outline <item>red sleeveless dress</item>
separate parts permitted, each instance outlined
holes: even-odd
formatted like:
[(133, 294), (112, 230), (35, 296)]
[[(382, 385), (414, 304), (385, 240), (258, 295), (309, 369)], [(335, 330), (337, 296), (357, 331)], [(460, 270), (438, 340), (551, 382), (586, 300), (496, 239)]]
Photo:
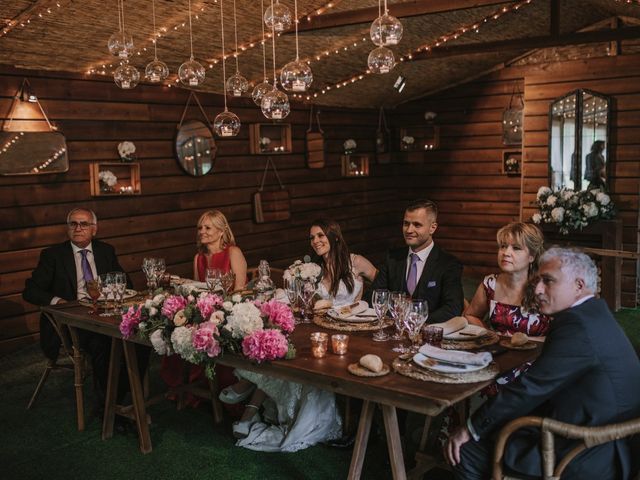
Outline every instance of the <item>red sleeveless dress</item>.
[[(204, 368), (200, 366), (189, 364), (177, 355), (163, 356), (160, 371), (161, 377), (169, 387), (177, 387), (183, 384), (185, 373), (185, 368), (188, 368), (188, 383), (197, 383), (205, 380)], [(215, 268), (220, 269), (224, 274), (231, 270), (229, 246), (222, 251), (217, 253), (212, 256), (208, 265), (206, 256), (201, 253), (197, 255), (196, 262), (198, 281), (205, 281), (206, 272), (207, 268)], [(233, 373), (233, 368), (220, 365), (216, 365), (215, 369), (218, 386), (220, 390), (236, 383), (238, 380)], [(234, 417), (240, 417), (244, 409), (244, 405), (233, 405), (223, 404), (226, 410)], [(190, 394), (187, 394), (186, 403), (195, 407), (200, 403), (200, 399)]]

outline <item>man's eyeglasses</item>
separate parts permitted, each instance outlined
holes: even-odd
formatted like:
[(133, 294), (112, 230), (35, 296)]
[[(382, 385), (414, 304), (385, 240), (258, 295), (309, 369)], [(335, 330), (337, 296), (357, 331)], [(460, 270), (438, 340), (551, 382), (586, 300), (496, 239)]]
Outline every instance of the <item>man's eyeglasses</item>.
[(83, 230), (87, 229), (92, 226), (96, 224), (95, 223), (85, 222), (78, 222), (72, 221), (67, 224), (69, 229), (75, 230), (75, 229), (79, 228)]

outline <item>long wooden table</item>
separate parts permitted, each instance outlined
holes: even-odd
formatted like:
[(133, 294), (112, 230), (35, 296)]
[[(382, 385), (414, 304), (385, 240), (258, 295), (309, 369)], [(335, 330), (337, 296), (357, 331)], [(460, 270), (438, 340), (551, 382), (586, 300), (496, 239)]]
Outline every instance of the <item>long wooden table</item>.
[[(393, 479), (405, 479), (406, 475), (396, 413), (396, 409), (400, 408), (430, 416), (436, 416), (448, 407), (464, 400), (488, 385), (489, 381), (467, 384), (442, 384), (415, 380), (393, 372), (383, 377), (358, 377), (348, 373), (347, 366), (368, 353), (379, 355), (389, 366), (397, 354), (390, 350), (395, 342), (372, 342), (370, 332), (351, 333), (348, 354), (340, 356), (328, 352), (324, 358), (318, 359), (311, 355), (309, 336), (312, 331), (323, 331), (335, 333), (312, 324), (300, 324), (291, 336), (297, 351), (296, 359), (276, 361), (259, 365), (239, 356), (226, 354), (218, 360), (221, 364), (258, 372), (286, 380), (307, 384), (348, 396), (364, 400), (356, 437), (348, 479), (359, 479), (361, 474), (375, 407), (382, 410), (392, 471)], [(104, 334), (113, 338), (102, 438), (110, 438), (113, 433), (117, 381), (123, 351), (128, 371), (141, 452), (148, 454), (152, 449), (134, 343), (150, 345), (139, 337), (123, 340), (118, 328), (120, 317), (103, 317), (88, 314), (89, 308), (75, 303), (59, 305), (42, 307), (42, 311), (59, 324), (65, 325), (71, 329), (82, 329)], [(536, 357), (539, 353), (540, 346), (536, 350), (522, 351), (509, 351), (494, 357), (501, 371), (506, 371)], [(81, 375), (77, 367), (76, 375)]]

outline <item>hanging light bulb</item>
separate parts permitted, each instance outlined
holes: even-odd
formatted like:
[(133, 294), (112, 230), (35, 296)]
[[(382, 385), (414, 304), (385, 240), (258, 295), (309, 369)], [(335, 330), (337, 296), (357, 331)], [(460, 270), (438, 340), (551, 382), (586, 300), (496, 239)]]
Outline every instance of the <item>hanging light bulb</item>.
[(298, 34), (297, 9), (297, 0), (294, 0), (295, 29), (296, 51), (296, 59), (286, 64), (281, 71), (280, 76), (281, 84), (284, 89), (288, 91), (299, 92), (304, 92), (309, 89), (313, 80), (313, 74), (311, 69), (306, 62), (300, 61), (299, 56)]
[(252, 92), (252, 98), (254, 102), (257, 106), (261, 106), (261, 102), (263, 97), (273, 89), (271, 85), (266, 78), (263, 82), (256, 85)]
[(240, 73), (239, 69), (238, 48), (236, 14), (236, 0), (233, 0), (234, 33), (235, 39), (235, 53), (236, 73), (227, 79), (225, 86), (227, 92), (228, 92), (235, 97), (240, 97), (243, 93), (248, 92), (249, 84), (246, 78)]
[(226, 110), (219, 114), (215, 117), (213, 126), (216, 134), (221, 137), (230, 137), (238, 135), (241, 125), (239, 117), (235, 114), (225, 109)]
[(223, 0), (220, 0), (221, 41), (222, 55), (223, 77), (224, 105), (225, 106), (224, 111), (215, 117), (213, 127), (216, 134), (220, 137), (232, 137), (238, 135), (241, 125), (239, 117), (232, 112), (228, 111), (227, 102), (226, 77), (226, 58), (224, 44), (224, 25)]
[(166, 64), (158, 59), (157, 54), (157, 36), (155, 16), (155, 0), (152, 0), (152, 7), (153, 29), (154, 38), (153, 42), (154, 46), (154, 60), (147, 65), (145, 69), (145, 76), (148, 81), (152, 83), (159, 83), (165, 80), (169, 74), (169, 70)]
[(378, 47), (371, 51), (368, 57), (368, 69), (373, 73), (384, 74), (389, 72), (395, 67), (395, 60), (393, 52), (389, 49), (385, 47)]
[(264, 116), (269, 119), (278, 120), (286, 118), (290, 112), (290, 105), (288, 97), (285, 93), (279, 90), (274, 86), (271, 91), (263, 96), (261, 102), (261, 109)]
[(117, 86), (122, 89), (132, 89), (136, 87), (140, 79), (140, 75), (137, 69), (128, 62), (128, 60), (124, 60), (117, 68), (114, 73), (114, 80)]
[(273, 4), (264, 12), (264, 21), (267, 27), (272, 29), (276, 32), (280, 33), (290, 28), (292, 19), (290, 10), (286, 6), (279, 4), (279, 0), (276, 0), (275, 4)]
[(127, 58), (134, 47), (132, 35), (126, 32), (124, 26), (124, 8), (122, 0), (118, 0), (118, 16), (119, 30), (111, 35), (108, 40), (108, 50), (113, 55), (122, 58)]
[(190, 58), (179, 66), (178, 74), (180, 81), (185, 85), (191, 87), (197, 86), (203, 83), (205, 78), (205, 69), (201, 64), (194, 60), (193, 51), (192, 26), (191, 14), (191, 0), (188, 1), (189, 24), (190, 46)]
[(373, 21), (370, 28), (370, 36), (373, 43), (378, 46), (382, 46), (397, 45), (401, 40), (403, 33), (403, 27), (401, 23), (397, 18), (392, 16), (386, 12)]

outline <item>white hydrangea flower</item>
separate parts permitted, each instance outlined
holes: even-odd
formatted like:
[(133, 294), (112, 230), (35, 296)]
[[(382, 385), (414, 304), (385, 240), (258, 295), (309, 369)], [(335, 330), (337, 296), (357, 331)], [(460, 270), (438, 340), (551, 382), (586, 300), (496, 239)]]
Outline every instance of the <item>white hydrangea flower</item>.
[(553, 219), (556, 223), (561, 223), (564, 218), (565, 209), (561, 207), (556, 207), (551, 211), (551, 215)]
[(158, 355), (167, 355), (171, 353), (171, 350), (169, 345), (164, 339), (161, 328), (153, 332), (150, 336), (150, 341), (154, 349)]
[(596, 201), (600, 203), (600, 204), (604, 206), (608, 205), (611, 201), (609, 195), (606, 194), (602, 192), (598, 192), (596, 195)]
[(193, 331), (191, 327), (180, 326), (174, 329), (171, 335), (171, 344), (174, 351), (187, 361), (195, 361), (195, 357), (196, 351), (192, 343), (192, 337)]
[(164, 302), (165, 298), (166, 297), (162, 294), (157, 294), (153, 299), (152, 301), (155, 306), (159, 306)]
[(223, 309), (227, 311), (231, 311), (232, 307), (233, 307), (233, 303), (230, 301), (224, 301), (222, 305)]
[(227, 319), (226, 329), (229, 330), (234, 338), (243, 338), (257, 330), (262, 330), (263, 326), (263, 322), (260, 311), (252, 302), (243, 302), (233, 306), (231, 313)]
[(557, 201), (557, 197), (554, 195), (552, 195), (548, 197), (546, 201), (546, 204), (550, 206), (554, 206), (555, 205)]
[(238, 304), (236, 303), (240, 303), (242, 300), (242, 296), (239, 294), (234, 294), (231, 298), (232, 302)]
[(541, 186), (538, 191), (537, 194), (537, 199), (540, 199), (542, 196), (551, 194), (553, 192), (552, 191), (549, 187), (543, 186)]
[(583, 205), (582, 207), (583, 211), (588, 218), (594, 217), (598, 215), (598, 208), (594, 202), (590, 202), (588, 203)]
[(158, 309), (154, 306), (152, 306), (148, 308), (150, 318), (151, 317), (153, 317), (157, 315), (158, 311)]
[(542, 216), (538, 213), (537, 213), (532, 216), (532, 221), (537, 224), (540, 224), (542, 220)]
[(563, 200), (570, 200), (575, 195), (574, 191), (570, 190), (563, 190), (561, 194)]

